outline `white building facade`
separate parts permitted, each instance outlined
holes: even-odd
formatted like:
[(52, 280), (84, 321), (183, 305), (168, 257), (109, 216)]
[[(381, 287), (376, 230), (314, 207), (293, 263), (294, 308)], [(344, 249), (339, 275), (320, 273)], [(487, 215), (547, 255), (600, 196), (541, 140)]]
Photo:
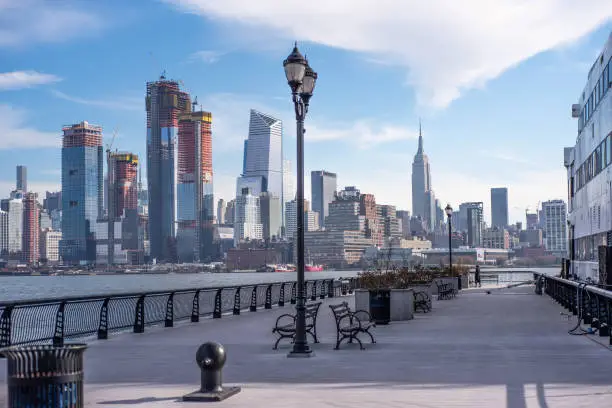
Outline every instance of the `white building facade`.
[(550, 200), (542, 203), (542, 210), (545, 216), (546, 222), (545, 220), (544, 233), (545, 237), (544, 244), (547, 251), (564, 256), (567, 252), (567, 208), (566, 203), (562, 200)]
[[(599, 277), (598, 268), (598, 245), (612, 245), (612, 193), (611, 189), (612, 175), (612, 113), (612, 94), (609, 90), (612, 79), (612, 36), (610, 36), (601, 52), (595, 60), (588, 74), (586, 85), (579, 97), (578, 102), (572, 105), (572, 117), (578, 120), (578, 132), (574, 146), (564, 148), (564, 164), (567, 170), (568, 190), (568, 216), (567, 220), (568, 238), (567, 252), (571, 265), (571, 273), (583, 279), (588, 277), (597, 281)], [(546, 235), (545, 241), (549, 246), (553, 244)], [(545, 232), (549, 225), (546, 219)]]
[(259, 240), (263, 239), (263, 226), (261, 222), (260, 208), (259, 201), (259, 197), (251, 194), (248, 189), (245, 188), (240, 196), (236, 198), (235, 205), (234, 236), (234, 240), (236, 244), (247, 239), (252, 240)]

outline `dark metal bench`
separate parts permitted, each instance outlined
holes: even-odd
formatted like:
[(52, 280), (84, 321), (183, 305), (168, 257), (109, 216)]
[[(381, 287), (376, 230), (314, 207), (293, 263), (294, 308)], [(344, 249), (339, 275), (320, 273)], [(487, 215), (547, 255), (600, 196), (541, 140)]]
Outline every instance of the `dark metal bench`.
[(419, 291), (414, 293), (414, 308), (415, 312), (419, 310), (425, 313), (431, 312), (431, 300), (428, 294), (424, 291)]
[[(275, 325), (272, 332), (279, 336), (273, 348), (276, 350), (280, 341), (284, 338), (290, 338), (294, 340), (296, 332), (296, 322), (297, 314), (283, 314), (277, 318)], [(305, 310), (306, 320), (306, 333), (309, 333), (313, 338), (315, 343), (319, 343), (317, 335), (316, 325), (318, 312), (322, 302), (308, 303)]]
[(449, 299), (453, 298), (455, 295), (454, 286), (453, 288), (452, 284), (446, 283), (440, 283), (436, 280), (434, 281), (437, 287), (438, 291), (438, 300)]
[[(375, 339), (370, 331), (375, 325), (369, 312), (363, 310), (351, 311), (347, 302), (343, 302), (340, 304), (329, 306), (332, 311), (336, 323), (337, 339), (335, 349), (337, 350), (344, 339), (348, 339), (348, 343), (352, 343), (354, 339), (359, 343), (360, 349), (364, 349), (362, 342), (357, 336), (361, 333), (366, 333), (370, 338), (372, 343), (376, 343)], [(364, 315), (366, 319), (360, 319), (357, 315), (359, 314)]]

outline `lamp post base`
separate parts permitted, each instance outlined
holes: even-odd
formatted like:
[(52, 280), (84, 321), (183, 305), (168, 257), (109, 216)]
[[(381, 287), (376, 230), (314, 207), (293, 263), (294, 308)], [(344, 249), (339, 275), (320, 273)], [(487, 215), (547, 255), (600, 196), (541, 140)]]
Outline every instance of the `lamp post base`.
[(238, 387), (225, 387), (219, 392), (208, 392), (196, 391), (186, 395), (182, 397), (183, 401), (196, 402), (216, 402), (224, 400), (240, 392), (242, 388)]
[(314, 352), (308, 347), (307, 347), (302, 350), (296, 351), (295, 349), (288, 353), (287, 357), (290, 358), (307, 358), (312, 357), (314, 356)]

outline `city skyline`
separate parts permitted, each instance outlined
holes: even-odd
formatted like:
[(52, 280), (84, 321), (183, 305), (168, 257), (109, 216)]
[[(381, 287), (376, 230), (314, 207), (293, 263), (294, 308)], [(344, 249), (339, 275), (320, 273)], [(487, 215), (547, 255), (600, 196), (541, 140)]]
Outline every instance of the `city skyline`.
[[(0, 192), (6, 197), (14, 185), (15, 165), (27, 165), (30, 189), (43, 197), (45, 190), (59, 191), (61, 126), (86, 120), (103, 126), (105, 143), (118, 127), (117, 147), (146, 157), (142, 85), (166, 70), (169, 78), (181, 79), (192, 98), (198, 95), (202, 108), (213, 113), (213, 161), (215, 169), (215, 198), (233, 199), (236, 178), (242, 165), (242, 142), (248, 134), (248, 111), (253, 108), (270, 114), (285, 122), (285, 154), (293, 163), (295, 135), (290, 100), (280, 65), (294, 36), (308, 42), (308, 56), (321, 77), (306, 126), (306, 172), (323, 168), (338, 174), (338, 186), (355, 185), (362, 191), (374, 194), (377, 202), (411, 210), (410, 175), (404, 168), (417, 149), (417, 116), (421, 116), (437, 199), (456, 208), (461, 202), (484, 201), (484, 218), (490, 223), (490, 187), (508, 187), (510, 222), (524, 221), (525, 207), (533, 210), (537, 201), (567, 199), (565, 174), (560, 151), (575, 140), (576, 128), (568, 107), (575, 102), (587, 72), (611, 27), (600, 23), (611, 7), (602, 3), (598, 18), (544, 9), (539, 11), (548, 24), (538, 43), (528, 50), (514, 50), (495, 70), (463, 82), (455, 76), (434, 86), (416, 78), (405, 85), (405, 67), (422, 73), (423, 66), (432, 63), (425, 53), (419, 61), (414, 56), (420, 47), (412, 40), (400, 52), (406, 60), (394, 61), (381, 43), (385, 36), (364, 48), (361, 35), (353, 45), (343, 43), (333, 36), (322, 38), (312, 28), (289, 32), (266, 17), (261, 27), (273, 30), (248, 41), (229, 4), (255, 18), (268, 9), (268, 1), (257, 10), (230, 2), (223, 6), (194, 0), (189, 13), (172, 1), (153, 3), (138, 17), (134, 8), (115, 1), (107, 2), (126, 11), (112, 31), (100, 17), (109, 12), (107, 3), (87, 10), (80, 2), (66, 2), (55, 8), (33, 0), (39, 7), (17, 7), (5, 12), (17, 15), (36, 9), (57, 14), (69, 26), (71, 9), (89, 17), (93, 33), (76, 39), (68, 29), (52, 38), (19, 30), (14, 40), (0, 41), (0, 46), (12, 64), (0, 64)], [(146, 19), (157, 21), (164, 17), (176, 31), (167, 42), (160, 39), (168, 34), (152, 32)], [(583, 25), (566, 33), (549, 25), (557, 16), (567, 23), (578, 21)], [(93, 64), (76, 71), (69, 57), (76, 50)], [(186, 39), (182, 30), (197, 30), (211, 39), (204, 50), (198, 35)], [(248, 79), (233, 75), (242, 64), (252, 65)], [(372, 85), (354, 86), (365, 75), (376, 75)], [(459, 51), (474, 45), (463, 37), (457, 37)], [(219, 39), (230, 28), (240, 28), (232, 38)], [(360, 103), (344, 103), (360, 91)], [(484, 63), (468, 53), (470, 62), (479, 67)], [(305, 180), (306, 199), (310, 198), (310, 179)], [(349, 17), (346, 29), (353, 30), (357, 23)], [(459, 15), (457, 25), (462, 26), (468, 18)], [(133, 34), (133, 40), (121, 42), (128, 32)], [(459, 65), (457, 75), (465, 73), (466, 65)], [(350, 64), (354, 70), (349, 74), (342, 67)], [(508, 42), (497, 31), (493, 37)], [(133, 56), (125, 65), (122, 55)], [(401, 9), (397, 12), (401, 19), (407, 18)], [(442, 67), (432, 73), (439, 78)], [(450, 66), (457, 57), (450, 54)], [(358, 6), (353, 15), (362, 13)]]

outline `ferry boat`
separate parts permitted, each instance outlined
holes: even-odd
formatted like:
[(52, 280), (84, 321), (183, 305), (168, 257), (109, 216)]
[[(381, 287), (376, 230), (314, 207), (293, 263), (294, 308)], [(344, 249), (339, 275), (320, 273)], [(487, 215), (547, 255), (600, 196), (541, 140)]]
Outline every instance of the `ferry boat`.
[(316, 272), (323, 271), (324, 269), (323, 265), (318, 265), (308, 264), (306, 265), (305, 266), (305, 271), (308, 272)]
[[(568, 243), (567, 254), (570, 266), (569, 273), (582, 280), (590, 279), (603, 284), (609, 282), (600, 282), (598, 256), (598, 247), (603, 245), (612, 246), (612, 161), (612, 92), (609, 92), (612, 81), (612, 33), (602, 51), (597, 57), (589, 72), (586, 85), (579, 98), (579, 103), (572, 105), (572, 117), (578, 119), (578, 133), (575, 145), (564, 149), (564, 164), (567, 170), (568, 190), (567, 229)], [(563, 239), (566, 233), (564, 224)]]

